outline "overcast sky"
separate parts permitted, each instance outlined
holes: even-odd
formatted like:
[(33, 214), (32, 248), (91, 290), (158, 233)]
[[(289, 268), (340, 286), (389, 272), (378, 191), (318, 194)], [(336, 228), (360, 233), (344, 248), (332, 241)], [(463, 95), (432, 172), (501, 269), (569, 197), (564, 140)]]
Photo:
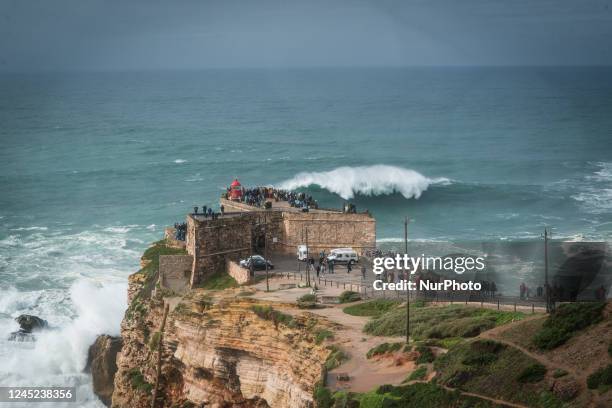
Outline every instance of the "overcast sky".
[(612, 65), (612, 0), (300, 0), (218, 0), (0, 0), (0, 70), (11, 71), (36, 70), (116, 70), (178, 68), (240, 67), (363, 66), (458, 65)]

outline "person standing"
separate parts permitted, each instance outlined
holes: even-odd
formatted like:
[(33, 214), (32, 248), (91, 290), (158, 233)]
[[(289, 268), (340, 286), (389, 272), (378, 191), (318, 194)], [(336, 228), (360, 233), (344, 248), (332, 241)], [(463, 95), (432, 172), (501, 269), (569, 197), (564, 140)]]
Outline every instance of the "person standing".
[(365, 280), (366, 278), (366, 269), (365, 265), (362, 265), (361, 268), (362, 280)]
[(350, 262), (348, 262), (347, 267), (347, 273), (350, 273), (352, 270), (352, 263)]

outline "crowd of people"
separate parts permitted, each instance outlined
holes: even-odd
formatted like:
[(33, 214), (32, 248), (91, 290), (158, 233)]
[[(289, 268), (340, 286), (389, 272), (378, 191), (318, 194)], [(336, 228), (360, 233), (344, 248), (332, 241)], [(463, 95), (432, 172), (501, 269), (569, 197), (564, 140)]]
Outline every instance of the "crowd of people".
[(175, 239), (181, 241), (185, 241), (186, 237), (187, 225), (184, 221), (183, 223), (176, 223), (174, 224), (175, 234)]
[[(291, 207), (300, 208), (309, 208), (314, 209), (318, 208), (318, 203), (312, 196), (302, 192), (295, 192), (286, 190), (278, 189), (272, 187), (258, 186), (259, 187), (247, 188), (242, 188), (241, 202), (249, 205), (263, 208), (268, 200), (279, 201), (287, 201)], [(228, 187), (227, 191), (224, 195), (224, 198), (228, 199), (230, 192), (230, 187)]]

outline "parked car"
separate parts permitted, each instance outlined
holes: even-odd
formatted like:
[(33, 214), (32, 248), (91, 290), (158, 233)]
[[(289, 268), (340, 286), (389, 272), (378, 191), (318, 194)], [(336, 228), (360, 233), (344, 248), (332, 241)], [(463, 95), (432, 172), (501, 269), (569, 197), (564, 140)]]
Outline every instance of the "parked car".
[(298, 245), (297, 250), (297, 259), (300, 261), (306, 261), (308, 257), (308, 249), (306, 245)]
[(246, 268), (250, 269), (252, 265), (254, 270), (265, 270), (267, 261), (268, 269), (272, 269), (275, 267), (270, 260), (265, 260), (263, 256), (257, 255), (252, 256), (240, 261), (240, 266)]
[(358, 262), (359, 258), (355, 250), (351, 248), (338, 248), (336, 249), (332, 249), (329, 254), (327, 258), (328, 260), (333, 262), (336, 264), (353, 264)]

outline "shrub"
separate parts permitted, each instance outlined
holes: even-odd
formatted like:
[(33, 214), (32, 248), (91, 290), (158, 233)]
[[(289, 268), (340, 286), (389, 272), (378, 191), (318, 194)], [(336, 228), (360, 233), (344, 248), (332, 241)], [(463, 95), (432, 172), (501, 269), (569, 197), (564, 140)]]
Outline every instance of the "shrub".
[(375, 356), (394, 352), (400, 350), (400, 349), (404, 343), (399, 342), (397, 343), (382, 343), (372, 348), (367, 352), (366, 357), (369, 359)]
[(430, 363), (434, 361), (435, 360), (435, 356), (432, 352), (430, 348), (425, 346), (417, 346), (416, 350), (419, 354), (419, 356), (416, 361), (417, 364), (421, 364)]
[(141, 371), (137, 368), (132, 368), (128, 373), (128, 377), (130, 381), (132, 388), (142, 391), (146, 393), (150, 393), (153, 387), (151, 384), (146, 381)]
[(423, 365), (419, 366), (416, 370), (412, 372), (408, 378), (408, 381), (417, 380), (419, 380), (424, 379), (427, 373), (427, 367)]
[(560, 305), (555, 313), (551, 314), (544, 323), (542, 327), (534, 337), (533, 342), (535, 346), (541, 349), (548, 350), (553, 349), (563, 344), (576, 332), (598, 322), (602, 319), (602, 311), (605, 306), (604, 302), (590, 302), (586, 303), (569, 303)]
[(297, 299), (297, 303), (298, 307), (304, 309), (308, 309), (316, 307), (316, 295), (312, 294), (306, 294)]
[(612, 386), (612, 363), (606, 367), (601, 368), (593, 373), (587, 377), (587, 385), (589, 389), (601, 389), (603, 392)]
[(288, 327), (292, 328), (296, 327), (296, 323), (292, 316), (285, 314), (274, 309), (270, 306), (252, 305), (251, 309), (257, 316), (265, 320), (273, 321), (274, 325), (278, 328), (278, 324), (282, 324)]
[(327, 348), (331, 351), (325, 363), (325, 369), (329, 371), (341, 365), (343, 361), (344, 361), (349, 357), (345, 353), (336, 346), (332, 345)]
[(315, 401), (318, 408), (333, 408), (333, 400), (332, 395), (330, 390), (323, 386), (319, 383), (317, 383), (314, 389), (313, 397)]
[(346, 307), (343, 309), (344, 313), (356, 316), (360, 316), (377, 317), (394, 308), (400, 304), (400, 302), (395, 300), (379, 299), (374, 300)]
[(352, 291), (345, 291), (340, 294), (339, 298), (339, 302), (342, 303), (348, 303), (357, 301), (361, 300), (361, 296), (359, 293)]
[(541, 381), (544, 377), (547, 371), (547, 369), (542, 365), (538, 363), (534, 363), (525, 368), (517, 377), (517, 381), (521, 383), (533, 383)]
[(320, 344), (324, 341), (329, 338), (333, 338), (333, 333), (330, 331), (326, 329), (321, 329), (323, 330), (319, 330), (316, 334), (315, 339), (316, 344)]
[(608, 353), (610, 356), (611, 358), (612, 356), (612, 342), (611, 342), (608, 347)]
[(568, 372), (562, 369), (556, 369), (553, 373), (553, 378), (560, 378), (565, 376), (569, 373)]
[(153, 351), (157, 349), (161, 337), (161, 333), (159, 332), (155, 332), (152, 336), (149, 342), (149, 347), (151, 351)]

